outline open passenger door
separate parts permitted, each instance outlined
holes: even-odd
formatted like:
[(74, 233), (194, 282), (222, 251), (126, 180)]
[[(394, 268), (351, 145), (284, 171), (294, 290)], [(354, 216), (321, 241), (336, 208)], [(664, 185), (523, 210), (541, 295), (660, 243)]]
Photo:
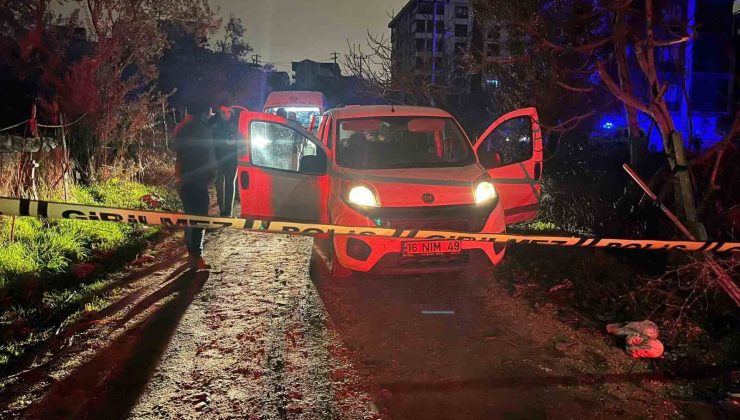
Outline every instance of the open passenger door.
[(481, 164), (492, 178), (504, 208), (506, 224), (521, 223), (535, 218), (538, 212), (541, 193), (541, 185), (543, 150), (542, 135), (536, 108), (532, 107), (513, 111), (497, 119), (476, 142), (475, 150)]
[(327, 203), (329, 186), (327, 152), (324, 146), (298, 123), (291, 122), (279, 116), (250, 112), (244, 112), (240, 115), (239, 126), (240, 147), (237, 181), (241, 203), (241, 214), (243, 218), (273, 219), (312, 223), (328, 223)]

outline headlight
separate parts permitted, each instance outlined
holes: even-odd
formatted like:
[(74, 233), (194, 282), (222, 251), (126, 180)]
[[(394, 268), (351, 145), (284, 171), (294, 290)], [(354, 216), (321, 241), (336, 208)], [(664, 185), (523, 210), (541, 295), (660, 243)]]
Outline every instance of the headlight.
[(378, 207), (379, 205), (374, 193), (368, 188), (364, 186), (354, 186), (349, 192), (347, 196), (347, 201), (350, 203), (362, 206), (371, 207)]
[(484, 181), (479, 183), (476, 187), (474, 192), (474, 196), (476, 204), (484, 203), (497, 197), (497, 193), (492, 183)]

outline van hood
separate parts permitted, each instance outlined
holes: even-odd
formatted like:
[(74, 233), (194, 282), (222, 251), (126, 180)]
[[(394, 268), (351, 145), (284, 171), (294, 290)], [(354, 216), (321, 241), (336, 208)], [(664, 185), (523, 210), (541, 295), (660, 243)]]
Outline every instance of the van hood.
[(475, 181), (487, 173), (477, 163), (462, 167), (421, 168), (404, 169), (360, 170), (343, 170), (334, 172), (341, 178), (370, 186), (376, 191), (382, 207), (416, 207), (470, 204), (474, 203), (473, 190)]

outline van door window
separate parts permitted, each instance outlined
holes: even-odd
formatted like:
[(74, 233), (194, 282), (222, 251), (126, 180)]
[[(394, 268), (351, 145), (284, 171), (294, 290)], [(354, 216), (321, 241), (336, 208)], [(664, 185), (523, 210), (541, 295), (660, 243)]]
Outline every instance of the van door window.
[[(325, 153), (312, 141), (298, 131), (280, 124), (260, 121), (256, 121), (251, 124), (250, 131), (250, 149), (252, 164), (259, 167), (295, 172), (302, 172), (301, 164), (315, 159), (305, 157), (314, 157), (325, 161)], [(309, 173), (315, 173), (312, 169)]]
[(532, 123), (531, 118), (527, 116), (523, 116), (508, 120), (503, 123), (492, 132), (488, 136), (478, 150), (479, 159), (482, 165), (487, 169), (495, 168), (526, 161), (532, 158), (533, 154)]

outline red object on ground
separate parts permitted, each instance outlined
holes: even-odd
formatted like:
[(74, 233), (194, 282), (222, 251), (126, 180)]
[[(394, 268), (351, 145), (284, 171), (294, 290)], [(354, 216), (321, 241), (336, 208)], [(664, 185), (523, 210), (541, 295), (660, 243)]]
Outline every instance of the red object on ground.
[(620, 324), (609, 324), (606, 328), (608, 333), (616, 336), (625, 337), (626, 345), (626, 352), (631, 356), (635, 358), (657, 358), (662, 356), (664, 351), (664, 346), (657, 338), (659, 335), (659, 329), (657, 325), (651, 321), (647, 320), (644, 321), (627, 323), (626, 325)]
[(82, 264), (77, 264), (72, 267), (72, 271), (75, 276), (80, 280), (86, 280), (90, 278), (94, 273), (98, 267), (97, 265), (88, 263), (80, 263)]
[(161, 207), (160, 199), (156, 196), (151, 194), (148, 194), (142, 197), (141, 196), (141, 201), (146, 204), (153, 209), (157, 209)]
[(650, 339), (638, 345), (626, 346), (626, 352), (634, 358), (657, 358), (662, 356), (664, 351), (664, 346), (659, 340), (655, 339)]

